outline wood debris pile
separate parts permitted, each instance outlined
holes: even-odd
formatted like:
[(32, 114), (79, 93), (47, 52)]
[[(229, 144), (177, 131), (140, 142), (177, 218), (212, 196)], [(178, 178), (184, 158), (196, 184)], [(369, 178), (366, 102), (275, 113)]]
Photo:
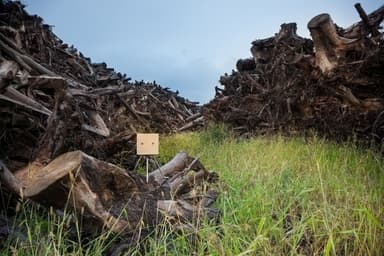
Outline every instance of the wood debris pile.
[(313, 18), (308, 24), (312, 40), (296, 35), (296, 23), (282, 24), (279, 32), (273, 37), (254, 41), (251, 48), (252, 58), (238, 60), (237, 71), (221, 77), (220, 82), (225, 88), (216, 88), (216, 97), (205, 107), (205, 116), (216, 121), (228, 123), (238, 132), (244, 134), (263, 134), (277, 131), (292, 134), (313, 130), (330, 138), (341, 140), (354, 136), (364, 141), (381, 143), (384, 137), (384, 40), (380, 25), (384, 18), (384, 6), (367, 15), (359, 4), (355, 6), (363, 20), (346, 29), (336, 26), (328, 14), (321, 14)]
[[(62, 42), (51, 30), (50, 26), (43, 24), (41, 17), (28, 15), (20, 3), (8, 2), (2, 4), (0, 20), (0, 48), (1, 52), (0, 75), (0, 100), (1, 158), (6, 157), (7, 164), (13, 169), (23, 166), (31, 159), (35, 159), (44, 134), (52, 133), (51, 158), (70, 150), (81, 150), (100, 159), (122, 164), (126, 167), (132, 167), (133, 159), (125, 163), (121, 163), (121, 152), (127, 152), (127, 155), (134, 155), (134, 133), (139, 132), (152, 132), (167, 133), (190, 128), (192, 123), (196, 126), (203, 122), (197, 104), (179, 96), (175, 93), (154, 83), (132, 82), (125, 75), (115, 71), (104, 63), (93, 63), (74, 48)], [(47, 125), (48, 119), (56, 119), (58, 123), (54, 125), (55, 130), (49, 131)], [(55, 108), (61, 108), (57, 113)]]
[[(133, 82), (126, 75), (115, 71), (104, 63), (93, 63), (74, 48), (62, 42), (51, 30), (50, 26), (43, 24), (41, 17), (28, 15), (20, 2), (0, 1), (0, 179), (1, 191), (5, 187), (16, 194), (48, 206), (54, 206), (61, 209), (69, 202), (70, 207), (97, 223), (96, 227), (107, 227), (117, 232), (133, 232), (142, 224), (152, 226), (159, 220), (155, 216), (170, 216), (180, 223), (192, 223), (203, 220), (202, 216), (218, 217), (217, 211), (207, 207), (214, 201), (216, 193), (206, 185), (215, 180), (215, 175), (204, 168), (197, 159), (193, 159), (182, 153), (176, 156), (176, 163), (172, 161), (151, 174), (148, 184), (140, 174), (121, 169), (133, 170), (136, 162), (136, 132), (147, 132), (168, 133), (197, 127), (204, 122), (198, 105), (155, 83)], [(127, 216), (122, 216), (122, 212), (129, 209)]]

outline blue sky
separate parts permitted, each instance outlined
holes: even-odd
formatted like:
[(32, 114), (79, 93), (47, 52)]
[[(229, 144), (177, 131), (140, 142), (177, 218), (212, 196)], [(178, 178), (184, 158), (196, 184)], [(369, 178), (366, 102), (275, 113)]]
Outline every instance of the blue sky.
[[(250, 44), (252, 40), (273, 36), (279, 29), (281, 23), (294, 22), (298, 23), (298, 34), (309, 38), (306, 25), (311, 18), (321, 13), (328, 12), (338, 25), (345, 27), (359, 21), (359, 17), (353, 6), (358, 1), (344, 0), (323, 0), (319, 1), (299, 0), (284, 1), (270, 0), (266, 1), (246, 0), (128, 0), (112, 0), (108, 1), (90, 0), (22, 0), (30, 14), (39, 14), (47, 24), (54, 25), (53, 31), (67, 43), (72, 44), (85, 55), (91, 57), (93, 62), (105, 62), (110, 66), (136, 80), (155, 81), (163, 86), (179, 91), (181, 95), (195, 101), (206, 103), (214, 96), (214, 86), (218, 85), (219, 76), (226, 72), (230, 73), (238, 59), (250, 57)], [(383, 1), (375, 0), (362, 0), (361, 4), (368, 13), (383, 5)]]

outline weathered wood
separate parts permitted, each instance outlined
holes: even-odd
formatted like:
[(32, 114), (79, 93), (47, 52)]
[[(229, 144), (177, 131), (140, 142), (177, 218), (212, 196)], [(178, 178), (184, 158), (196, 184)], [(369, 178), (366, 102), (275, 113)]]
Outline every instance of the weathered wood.
[(55, 97), (55, 105), (52, 113), (49, 117), (45, 133), (43, 135), (37, 148), (36, 159), (38, 162), (47, 163), (51, 161), (61, 150), (64, 144), (65, 139), (68, 133), (69, 128), (68, 123), (70, 116), (71, 112), (71, 108), (70, 103), (72, 96), (63, 90), (57, 90)]
[(165, 200), (159, 200), (157, 203), (157, 208), (161, 211), (163, 215), (167, 216), (168, 218), (171, 217), (174, 219), (178, 220), (182, 219), (185, 221), (190, 222), (198, 218), (198, 215), (201, 213), (202, 209), (198, 207), (194, 207), (190, 204), (185, 201)]
[(101, 116), (95, 111), (87, 111), (88, 121), (89, 119), (90, 124), (82, 124), (82, 129), (95, 133), (101, 136), (108, 137), (110, 136), (110, 130), (109, 130)]
[(193, 121), (194, 120), (202, 116), (201, 113), (197, 113), (193, 114), (184, 120), (187, 122)]
[(45, 75), (42, 75), (38, 76), (30, 76), (26, 77), (26, 84), (30, 87), (34, 89), (39, 88), (49, 88), (57, 90), (62, 90), (66, 88), (68, 84), (67, 85), (67, 80), (62, 77), (59, 76), (55, 77)]
[(208, 174), (205, 170), (201, 170), (197, 172), (187, 172), (183, 175), (181, 175), (176, 179), (171, 182), (169, 186), (171, 190), (171, 195), (175, 195), (187, 188), (189, 191), (191, 187), (193, 187), (195, 183), (198, 183), (208, 176)]
[(201, 205), (194, 206), (187, 202), (183, 200), (159, 200), (157, 203), (157, 207), (162, 214), (166, 216), (168, 222), (175, 223), (180, 225), (180, 220), (185, 223), (192, 223), (198, 225), (204, 222), (205, 219), (211, 220), (216, 219), (216, 220), (220, 217), (220, 213), (214, 209), (210, 208), (206, 208)]
[[(373, 140), (381, 146), (384, 136), (384, 115), (379, 114), (384, 110), (383, 99), (384, 92), (383, 59), (383, 32), (379, 29), (384, 19), (384, 5), (370, 14), (365, 15), (363, 10), (359, 10), (363, 20), (346, 29), (335, 25), (329, 14), (320, 14), (309, 21), (308, 26), (313, 40), (302, 38), (295, 34), (295, 25), (284, 25), (275, 36), (253, 41), (251, 51), (256, 64), (248, 69), (238, 68), (238, 72), (233, 71), (230, 75), (226, 74), (219, 79), (224, 89), (217, 88), (215, 97), (205, 108), (204, 115), (207, 121), (223, 122), (230, 126), (235, 133), (247, 137), (256, 134), (282, 133), (291, 135), (306, 134), (308, 130), (315, 130), (319, 134), (338, 141), (346, 140), (352, 137), (363, 143), (371, 144)], [(373, 31), (378, 30), (380, 35)]]
[[(88, 214), (97, 217), (101, 224), (116, 232), (120, 232), (127, 228), (135, 226), (133, 223), (129, 223), (125, 220), (111, 214), (102, 201), (110, 200), (108, 193), (114, 193), (118, 191), (110, 191), (119, 188), (110, 186), (120, 186), (120, 189), (125, 188), (127, 193), (139, 190), (136, 180), (131, 177), (123, 170), (116, 166), (102, 162), (79, 151), (65, 153), (55, 159), (46, 166), (42, 166), (40, 162), (34, 162), (22, 169), (15, 172), (15, 177), (19, 180), (23, 187), (22, 193), (25, 198), (29, 198), (39, 202), (47, 206), (52, 206), (59, 209), (64, 209), (67, 204), (72, 205), (76, 210), (75, 212)], [(94, 180), (88, 179), (96, 174), (89, 172), (96, 172), (106, 178), (116, 176), (115, 185), (106, 180), (103, 183), (100, 179), (96, 182), (102, 182), (97, 188)]]
[(15, 194), (21, 196), (22, 196), (22, 192), (23, 188), (21, 182), (14, 176), (3, 162), (4, 161), (0, 160), (0, 183), (4, 184), (7, 188)]
[[(22, 54), (10, 47), (0, 40), (0, 46), (2, 50), (3, 50), (15, 59), (22, 67), (26, 68), (28, 72), (31, 72), (32, 70), (33, 69), (37, 71), (41, 74), (43, 74), (53, 76), (57, 76), (55, 73), (49, 70), (35, 61), (30, 57), (26, 55)], [(5, 37), (0, 33), (1, 38)]]
[(12, 87), (8, 86), (2, 94), (0, 94), (0, 99), (8, 101), (24, 107), (38, 112), (44, 114), (48, 116), (52, 114), (52, 112), (48, 109), (39, 103), (23, 94), (18, 91)]
[[(29, 72), (33, 71), (32, 70), (32, 69), (20, 56), (17, 52), (7, 45), (0, 39), (0, 48), (7, 54), (16, 62), (22, 67)], [(0, 32), (0, 38), (2, 34)]]
[[(206, 208), (206, 202), (202, 203), (192, 204), (182, 200), (178, 200), (176, 194), (172, 195), (160, 190), (154, 190), (152, 186), (144, 183), (143, 177), (126, 171), (114, 165), (96, 159), (80, 151), (73, 151), (61, 155), (45, 166), (38, 159), (12, 174), (0, 160), (0, 180), (14, 192), (25, 198), (33, 200), (48, 207), (60, 209), (72, 208), (74, 212), (97, 219), (101, 226), (116, 232), (130, 232), (143, 223), (147, 225), (153, 225), (160, 220), (154, 217), (158, 215), (158, 209), (167, 215), (173, 215), (179, 223), (184, 221), (193, 222), (199, 221), (204, 215), (204, 211), (213, 211)], [(180, 153), (164, 169), (169, 175), (172, 168), (173, 175), (181, 173), (181, 167), (198, 165), (196, 161), (187, 162), (188, 156), (184, 153)], [(208, 173), (202, 169), (186, 179), (175, 188), (175, 192), (179, 193), (188, 186), (197, 187), (197, 179), (201, 180)]]
[(323, 73), (327, 73), (333, 70), (339, 63), (339, 59), (343, 57), (345, 52), (350, 49), (354, 47), (353, 43), (357, 42), (357, 40), (345, 38), (338, 35), (336, 28), (329, 14), (321, 14), (311, 19), (308, 24), (308, 28), (310, 31), (316, 51), (315, 53), (316, 57), (316, 65), (321, 69)]
[(116, 94), (118, 98), (124, 106), (125, 106), (126, 110), (130, 111), (136, 118), (138, 120), (142, 122), (142, 119), (138, 116), (138, 112), (137, 114), (136, 111), (128, 104), (126, 102), (119, 94)]
[(2, 88), (8, 86), (8, 81), (14, 78), (15, 78), (17, 71), (18, 73), (19, 68), (15, 61), (2, 60), (0, 66), (0, 90), (1, 92)]
[(13, 61), (12, 61), (5, 60), (1, 62), (0, 67), (0, 79), (10, 79), (15, 77), (19, 69), (16, 63)]
[(205, 117), (201, 116), (197, 118), (196, 119), (191, 121), (183, 126), (179, 128), (178, 127), (178, 131), (183, 131), (189, 129), (190, 129), (197, 126), (197, 125), (201, 125), (204, 124), (204, 118)]
[[(22, 47), (22, 43), (20, 34), (18, 30), (8, 26), (0, 26), (0, 30), (1, 32), (5, 32), (13, 35), (13, 38), (15, 42), (14, 46), (18, 49), (21, 49)], [(7, 37), (8, 42), (12, 42)], [(3, 40), (6, 37), (2, 37)], [(12, 44), (13, 46), (13, 43)]]
[(376, 27), (372, 25), (369, 19), (369, 18), (366, 13), (362, 7), (360, 3), (357, 3), (354, 5), (356, 9), (359, 14), (360, 18), (361, 18), (365, 28), (370, 32), (372, 33), (372, 36), (376, 36), (380, 35), (380, 33)]
[(187, 165), (188, 156), (186, 152), (179, 152), (173, 159), (166, 164), (160, 167), (149, 174), (150, 179), (152, 179), (158, 183), (158, 184), (162, 184), (170, 175), (171, 177), (173, 173), (178, 172), (184, 169)]
[(367, 15), (368, 21), (369, 26), (370, 29), (367, 29), (366, 28), (367, 21), (361, 21), (357, 23), (352, 25), (344, 30), (342, 34), (344, 37), (351, 38), (362, 38), (366, 36), (370, 33), (370, 30), (371, 29), (379, 30), (380, 25), (384, 19), (384, 5), (382, 5), (382, 6), (371, 13)]
[[(134, 131), (146, 132), (169, 133), (201, 117), (199, 104), (188, 101), (169, 89), (161, 87), (155, 82), (134, 81), (103, 63), (93, 63), (73, 47), (63, 43), (38, 16), (29, 16), (19, 2), (7, 1), (2, 3), (2, 26), (0, 30), (0, 100), (1, 158), (5, 161), (1, 165), (0, 182), (16, 194), (45, 206), (65, 210), (69, 210), (92, 223), (82, 228), (87, 229), (95, 227), (99, 230), (104, 227), (116, 232), (133, 233), (144, 226), (151, 230), (165, 217), (160, 214), (156, 204), (160, 200), (182, 200), (190, 191), (202, 191), (193, 199), (185, 199), (192, 209), (199, 209), (208, 183), (202, 184), (207, 175), (200, 179), (199, 170), (205, 170), (199, 162), (182, 153), (181, 163), (177, 161), (167, 164), (153, 173), (149, 182), (145, 182), (145, 177), (131, 171), (136, 162)], [(167, 180), (175, 180), (175, 176), (183, 181), (176, 194), (171, 197), (171, 189)], [(196, 223), (200, 222), (190, 215), (179, 218)], [(187, 179), (183, 180), (184, 171), (189, 171), (195, 180)], [(181, 227), (184, 223), (177, 223), (175, 218), (175, 226)], [(113, 165), (125, 166), (125, 169)], [(141, 238), (139, 233), (134, 236)]]

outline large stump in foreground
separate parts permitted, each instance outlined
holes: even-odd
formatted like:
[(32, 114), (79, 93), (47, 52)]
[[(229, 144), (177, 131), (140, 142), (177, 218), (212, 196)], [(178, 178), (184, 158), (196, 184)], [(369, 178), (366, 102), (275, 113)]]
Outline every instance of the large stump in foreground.
[(211, 219), (218, 217), (218, 211), (207, 207), (215, 200), (216, 194), (212, 190), (208, 191), (206, 185), (214, 180), (215, 174), (207, 171), (198, 160), (191, 158), (184, 152), (179, 153), (170, 162), (151, 173), (147, 184), (144, 177), (135, 173), (127, 171), (117, 166), (94, 158), (80, 151), (73, 151), (61, 155), (45, 166), (36, 161), (12, 174), (2, 163), (2, 182), (16, 193), (23, 197), (28, 198), (43, 205), (60, 209), (65, 209), (69, 206), (76, 213), (96, 220), (100, 227), (105, 227), (117, 232), (130, 232), (141, 228), (156, 225), (165, 215), (177, 226), (186, 223), (193, 223), (198, 224), (205, 216)]

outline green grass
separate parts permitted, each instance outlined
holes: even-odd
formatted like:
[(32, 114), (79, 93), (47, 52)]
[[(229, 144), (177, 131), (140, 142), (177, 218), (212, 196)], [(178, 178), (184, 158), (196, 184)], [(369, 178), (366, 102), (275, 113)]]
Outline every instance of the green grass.
[[(276, 136), (246, 140), (234, 139), (224, 127), (213, 127), (204, 132), (179, 134), (161, 138), (159, 161), (166, 162), (179, 151), (186, 151), (193, 156), (199, 156), (203, 164), (209, 169), (217, 171), (220, 177), (218, 188), (221, 194), (214, 206), (222, 210), (221, 224), (217, 226), (209, 223), (196, 231), (197, 235), (175, 233), (162, 226), (149, 238), (145, 241), (145, 252), (133, 251), (131, 255), (213, 255), (383, 255), (384, 249), (384, 166), (381, 156), (370, 150), (363, 150), (349, 144), (340, 145), (317, 138), (287, 138)], [(27, 241), (12, 245), (15, 255), (59, 255), (70, 254), (63, 247), (65, 235), (60, 227), (63, 220), (58, 221), (51, 216), (48, 223), (33, 216), (24, 216), (31, 237)], [(89, 242), (85, 249), (73, 242), (72, 255), (101, 255), (106, 245), (105, 234)]]
[(220, 133), (225, 133), (225, 129), (218, 127), (202, 133), (181, 134), (163, 138), (161, 142), (161, 155), (164, 160), (174, 155), (177, 151), (184, 150), (193, 155), (200, 155), (202, 161), (207, 168), (215, 170), (219, 173), (221, 195), (215, 205), (223, 211), (222, 228), (224, 234), (223, 238), (217, 237), (215, 228), (209, 227), (201, 232), (206, 252), (213, 255), (334, 255), (382, 255), (384, 251), (384, 168), (381, 156), (370, 150), (361, 150), (349, 144), (342, 145), (328, 142), (315, 137), (310, 139), (296, 138), (271, 137), (237, 141), (229, 136), (223, 139)]

